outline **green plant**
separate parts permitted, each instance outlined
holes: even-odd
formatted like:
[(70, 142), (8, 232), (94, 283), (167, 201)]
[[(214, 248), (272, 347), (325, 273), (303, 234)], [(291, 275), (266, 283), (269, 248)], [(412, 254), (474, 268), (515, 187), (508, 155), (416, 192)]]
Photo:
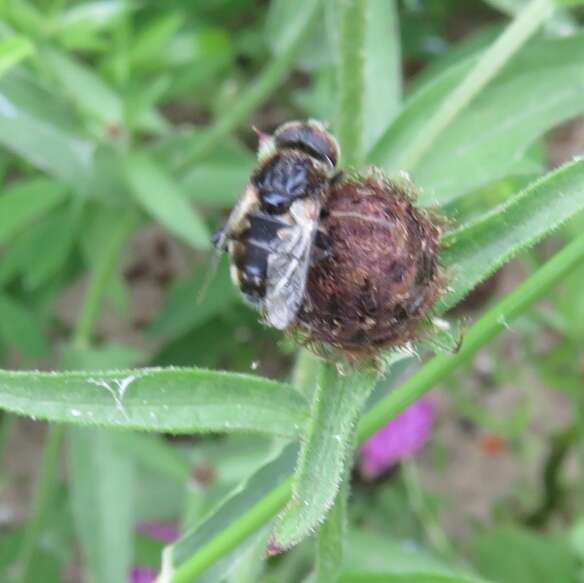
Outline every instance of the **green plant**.
[[(48, 3), (15, 0), (0, 9), (0, 134), (1, 152), (0, 241), (5, 247), (0, 269), (0, 347), (17, 349), (22, 366), (50, 354), (47, 332), (53, 323), (51, 303), (78, 274), (90, 273), (81, 308), (62, 348), (52, 355), (60, 372), (0, 371), (0, 408), (51, 422), (30, 521), (14, 539), (16, 561), (0, 560), (0, 568), (16, 581), (38, 581), (46, 560), (58, 573), (71, 547), (57, 559), (44, 549), (40, 538), (56, 530), (55, 513), (74, 524), (88, 571), (95, 581), (124, 582), (139, 545), (133, 534), (140, 471), (164, 477), (171, 493), (191, 478), (188, 456), (157, 437), (109, 430), (119, 428), (179, 434), (253, 432), (269, 438), (273, 453), (239, 475), (237, 487), (208, 514), (200, 512), (201, 496), (183, 502), (185, 534), (163, 550), (159, 583), (186, 583), (192, 581), (257, 580), (266, 543), (274, 552), (289, 549), (317, 532), (314, 581), (431, 581), (451, 583), (481, 580), (465, 566), (428, 564), (401, 572), (343, 568), (350, 472), (355, 448), (406, 407), (466, 364), (515, 318), (523, 314), (583, 263), (584, 237), (566, 227), (560, 230), (565, 245), (467, 329), (459, 352), (436, 355), (364, 413), (373, 391), (382, 389), (403, 353), (388, 354), (383, 373), (339, 368), (300, 351), (291, 383), (217, 369), (222, 362), (242, 370), (262, 349), (236, 344), (234, 329), (246, 327), (269, 343), (274, 341), (237, 302), (223, 264), (202, 305), (194, 304), (204, 278), (202, 267), (183, 277), (171, 290), (149, 333), (160, 341), (160, 352), (145, 353), (101, 337), (97, 322), (104, 303), (113, 303), (122, 314), (129, 304), (128, 287), (117, 271), (130, 238), (142, 227), (155, 222), (196, 252), (207, 251), (215, 210), (230, 206), (249, 175), (254, 159), (237, 137), (241, 125), (276, 93), (296, 65), (313, 75), (309, 90), (289, 87), (288, 110), (336, 120), (333, 129), (341, 141), (344, 165), (360, 168), (372, 162), (391, 174), (408, 170), (422, 187), (421, 204), (440, 205), (451, 220), (441, 257), (450, 282), (438, 308), (445, 313), (500, 267), (573, 219), (584, 209), (584, 161), (578, 159), (546, 174), (537, 142), (548, 129), (584, 111), (584, 37), (575, 15), (547, 0), (511, 3), (513, 17), (495, 36), (452, 50), (434, 64), (402, 102), (397, 3), (386, 0), (272, 0), (264, 43), (238, 36), (225, 22), (260, 15), (255, 1), (204, 3), (192, 10), (172, 1), (167, 11), (128, 2)], [(213, 118), (208, 128), (179, 129), (160, 112), (185, 101), (186, 94)], [(559, 306), (550, 316), (576, 352), (581, 332)], [(61, 442), (68, 444), (68, 507), (56, 479)], [(540, 34), (541, 26), (561, 18), (571, 22), (572, 34), (564, 37)], [(498, 198), (497, 186), (507, 181), (513, 190)], [(571, 306), (582, 279), (574, 279)], [(252, 64), (237, 69), (238, 55)], [(306, 46), (322, 61), (314, 66)], [(159, 364), (184, 364), (191, 366), (159, 368)], [(233, 88), (220, 81), (229, 75)]]

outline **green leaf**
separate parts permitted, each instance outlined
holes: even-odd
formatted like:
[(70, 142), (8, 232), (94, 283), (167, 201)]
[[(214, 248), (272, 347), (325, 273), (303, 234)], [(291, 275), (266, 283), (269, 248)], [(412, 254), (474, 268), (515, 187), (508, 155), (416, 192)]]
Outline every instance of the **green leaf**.
[(38, 179), (23, 180), (19, 181), (0, 196), (0, 244), (6, 243), (18, 232), (62, 202), (66, 196), (67, 190), (63, 185), (48, 179), (36, 178)]
[(176, 447), (160, 436), (135, 432), (120, 432), (115, 437), (116, 447), (128, 455), (140, 466), (168, 478), (183, 484), (188, 481), (191, 471), (191, 465), (186, 455)]
[(7, 346), (15, 348), (25, 355), (31, 358), (38, 358), (46, 356), (48, 349), (42, 323), (36, 314), (32, 311), (30, 306), (25, 306), (19, 301), (4, 294), (0, 294), (0, 337)]
[[(164, 555), (167, 569), (171, 572), (176, 569), (176, 576), (172, 580), (176, 583), (190, 581), (188, 559), (199, 549), (211, 542), (217, 533), (228, 531), (230, 525), (247, 512), (272, 491), (282, 485), (292, 469), (297, 455), (297, 446), (289, 445), (276, 457), (267, 463), (256, 472), (243, 484), (236, 489), (210, 516), (192, 530), (188, 532), (178, 541), (168, 547)], [(222, 580), (234, 566), (234, 561), (242, 555), (245, 550), (253, 546), (258, 537), (258, 533), (249, 537), (232, 552), (225, 555), (197, 581), (206, 583)]]
[[(453, 570), (431, 554), (429, 549), (420, 545), (412, 545), (408, 539), (399, 539), (386, 533), (375, 533), (373, 529), (361, 530), (351, 529), (347, 534), (345, 557), (343, 566), (345, 572), (362, 572), (396, 574), (425, 573), (432, 573), (436, 575), (451, 575)], [(394, 513), (389, 512), (389, 517), (394, 516), (398, 519), (399, 511), (397, 507)], [(405, 502), (401, 497), (396, 505), (401, 505)]]
[(502, 583), (545, 583), (552, 581), (559, 583), (572, 583), (578, 579), (577, 563), (566, 542), (554, 536), (541, 534), (513, 527), (498, 527), (484, 533), (473, 543), (475, 561), (481, 573), (493, 580)]
[(0, 80), (0, 144), (29, 163), (53, 176), (63, 179), (79, 191), (85, 188), (93, 170), (94, 145), (80, 137), (66, 107), (34, 79), (16, 68)]
[(57, 34), (63, 34), (69, 31), (74, 34), (84, 34), (108, 27), (113, 24), (122, 16), (131, 10), (131, 4), (123, 0), (94, 0), (67, 7), (63, 7), (51, 22), (51, 30)]
[[(534, 42), (529, 45), (511, 61), (494, 82), (485, 89), (454, 121), (439, 137), (430, 155), (424, 157), (415, 169), (414, 178), (422, 190), (421, 201), (425, 204), (444, 204), (474, 189), (513, 173), (516, 166), (534, 140), (556, 125), (584, 111), (584, 103), (581, 97), (584, 85), (584, 34), (571, 37)], [(411, 97), (398, 117), (372, 152), (371, 161), (394, 173), (405, 168), (405, 153), (418, 134), (425, 131), (425, 122), (439, 107), (476, 63), (475, 56), (449, 68)]]
[[(228, 261), (222, 261), (216, 274), (209, 274), (210, 264), (201, 266), (193, 275), (178, 281), (173, 287), (168, 295), (164, 304), (150, 328), (151, 333), (170, 339), (181, 337), (188, 332), (205, 324), (214, 317), (225, 312), (226, 308), (237, 300), (237, 292), (230, 279)], [(197, 303), (206, 281), (207, 277), (212, 277), (208, 287), (198, 305)]]
[(21, 61), (34, 54), (35, 49), (31, 42), (26, 37), (20, 36), (12, 36), (0, 42), (0, 77)]
[[(66, 263), (76, 244), (80, 218), (79, 208), (73, 207), (63, 209), (47, 218), (41, 225), (37, 225), (29, 243), (36, 251), (21, 268), (25, 285), (30, 288), (36, 288), (54, 278), (60, 271)], [(43, 253), (38, 253), (39, 248), (43, 248)]]
[(399, 32), (399, 24), (395, 0), (368, 0), (366, 7), (365, 57), (364, 72), (364, 145), (366, 152), (373, 146), (387, 128), (400, 107), (402, 85), (401, 54)]
[(323, 373), (313, 396), (312, 409), (309, 425), (305, 433), (297, 467), (294, 476), (292, 497), (288, 505), (279, 518), (273, 534), (273, 542), (277, 547), (286, 548), (293, 546), (312, 533), (320, 526), (335, 500), (348, 463), (352, 454), (354, 426), (363, 407), (374, 386), (377, 375), (371, 372), (352, 371), (346, 375), (337, 375), (332, 364), (323, 365)]
[(119, 96), (98, 76), (94, 73), (92, 69), (77, 62), (65, 53), (51, 49), (43, 51), (43, 60), (64, 88), (67, 96), (71, 99), (78, 109), (91, 115), (105, 124), (118, 126), (122, 124), (123, 118), (123, 104)]
[(245, 160), (233, 161), (216, 161), (210, 160), (194, 165), (185, 175), (181, 182), (182, 189), (196, 202), (214, 208), (228, 208), (234, 204), (251, 176), (255, 160), (251, 156)]
[(487, 583), (485, 580), (457, 575), (436, 574), (419, 572), (404, 574), (388, 574), (366, 573), (348, 573), (343, 575), (341, 579), (341, 583)]
[(444, 240), (444, 249), (441, 256), (448, 273), (450, 290), (441, 301), (441, 307), (451, 307), (459, 301), (481, 281), (485, 279), (518, 253), (534, 244), (584, 208), (584, 159), (570, 163), (538, 180), (503, 204), (496, 207), (477, 221), (463, 226), (447, 234)]
[(297, 2), (291, 3), (285, 0), (273, 0), (270, 5), (266, 20), (265, 30), (268, 43), (275, 55), (280, 55), (288, 51), (304, 28), (306, 24), (306, 15), (310, 13), (318, 2), (317, 0), (301, 0)]
[(199, 248), (210, 248), (210, 234), (204, 221), (188, 201), (184, 194), (169, 174), (153, 159), (145, 154), (135, 154), (127, 160), (127, 175), (132, 192), (138, 202), (150, 215), (194, 247)]
[(77, 530), (87, 565), (91, 578), (97, 582), (126, 583), (133, 556), (134, 502), (134, 467), (130, 458), (119, 451), (111, 434), (104, 430), (75, 428), (70, 430), (69, 437), (70, 456), (69, 461), (71, 502)]
[(49, 373), (0, 371), (0, 408), (18, 413), (52, 421), (62, 421), (76, 424), (131, 428), (181, 433), (196, 432), (217, 432), (242, 430), (294, 437), (302, 430), (307, 414), (307, 406), (303, 398), (289, 386), (257, 377), (196, 369), (141, 369), (123, 371)]

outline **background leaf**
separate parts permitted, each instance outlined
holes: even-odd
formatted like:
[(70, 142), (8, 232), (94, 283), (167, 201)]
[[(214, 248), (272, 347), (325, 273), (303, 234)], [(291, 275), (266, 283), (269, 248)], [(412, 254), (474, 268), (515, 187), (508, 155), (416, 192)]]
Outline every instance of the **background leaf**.
[[(535, 139), (557, 124), (584, 111), (581, 95), (584, 81), (584, 37), (580, 34), (571, 37), (534, 42), (528, 45), (511, 61), (490, 86), (485, 89), (456, 119), (441, 135), (431, 155), (425, 157), (413, 172), (415, 180), (422, 189), (421, 202), (426, 205), (446, 203), (474, 189), (517, 171), (516, 166)], [(372, 153), (372, 161), (393, 173), (405, 169), (402, 157), (418, 132), (423, 132), (426, 120), (474, 65), (476, 56), (452, 66), (408, 99), (401, 114), (394, 122)], [(463, 174), (457, 170), (462, 167), (466, 168)]]
[(5, 243), (18, 232), (36, 219), (42, 216), (63, 201), (67, 193), (66, 187), (52, 180), (39, 178), (26, 181), (20, 181), (4, 192), (0, 198), (0, 243)]
[(71, 502), (79, 536), (89, 572), (96, 583), (126, 583), (133, 555), (134, 503), (134, 468), (131, 459), (117, 449), (113, 435), (104, 430), (75, 428), (70, 430), (69, 437), (70, 450), (69, 463), (71, 482)]
[(166, 171), (151, 158), (145, 154), (136, 154), (129, 159), (127, 165), (128, 179), (134, 195), (137, 201), (147, 212), (181, 238), (197, 248), (210, 248), (210, 234), (204, 222)]

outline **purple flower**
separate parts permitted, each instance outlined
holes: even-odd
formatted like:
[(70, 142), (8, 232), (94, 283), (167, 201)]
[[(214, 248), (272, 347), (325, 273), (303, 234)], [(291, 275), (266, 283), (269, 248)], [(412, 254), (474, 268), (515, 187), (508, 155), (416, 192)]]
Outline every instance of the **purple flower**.
[(132, 583), (153, 583), (156, 579), (158, 575), (157, 571), (153, 569), (142, 567), (133, 567), (131, 572), (130, 581)]
[[(152, 522), (144, 522), (138, 525), (137, 530), (144, 535), (170, 544), (180, 537), (180, 531), (174, 523)], [(130, 578), (130, 583), (153, 583), (158, 576), (158, 570), (140, 566), (134, 566), (131, 571)]]
[(373, 479), (381, 475), (397, 462), (412, 455), (426, 443), (430, 436), (434, 418), (434, 407), (428, 397), (423, 397), (414, 403), (392, 420), (366, 441), (359, 452), (359, 465), (361, 474), (366, 478)]
[(172, 523), (167, 523), (154, 521), (152, 522), (143, 522), (138, 525), (138, 530), (140, 533), (163, 542), (171, 543), (180, 537), (180, 532), (176, 525)]

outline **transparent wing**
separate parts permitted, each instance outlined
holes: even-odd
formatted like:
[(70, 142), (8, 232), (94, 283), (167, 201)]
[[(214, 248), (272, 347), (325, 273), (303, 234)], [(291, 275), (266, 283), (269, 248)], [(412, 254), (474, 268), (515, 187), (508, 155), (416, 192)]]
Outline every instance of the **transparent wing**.
[(278, 329), (285, 329), (291, 324), (299, 310), (303, 301), (311, 259), (312, 250), (318, 226), (317, 222), (314, 216), (314, 205), (306, 208), (300, 204), (294, 210), (296, 224), (281, 231), (281, 237), (275, 242), (268, 261), (267, 278), (267, 287), (264, 302), (264, 318), (268, 324)]

